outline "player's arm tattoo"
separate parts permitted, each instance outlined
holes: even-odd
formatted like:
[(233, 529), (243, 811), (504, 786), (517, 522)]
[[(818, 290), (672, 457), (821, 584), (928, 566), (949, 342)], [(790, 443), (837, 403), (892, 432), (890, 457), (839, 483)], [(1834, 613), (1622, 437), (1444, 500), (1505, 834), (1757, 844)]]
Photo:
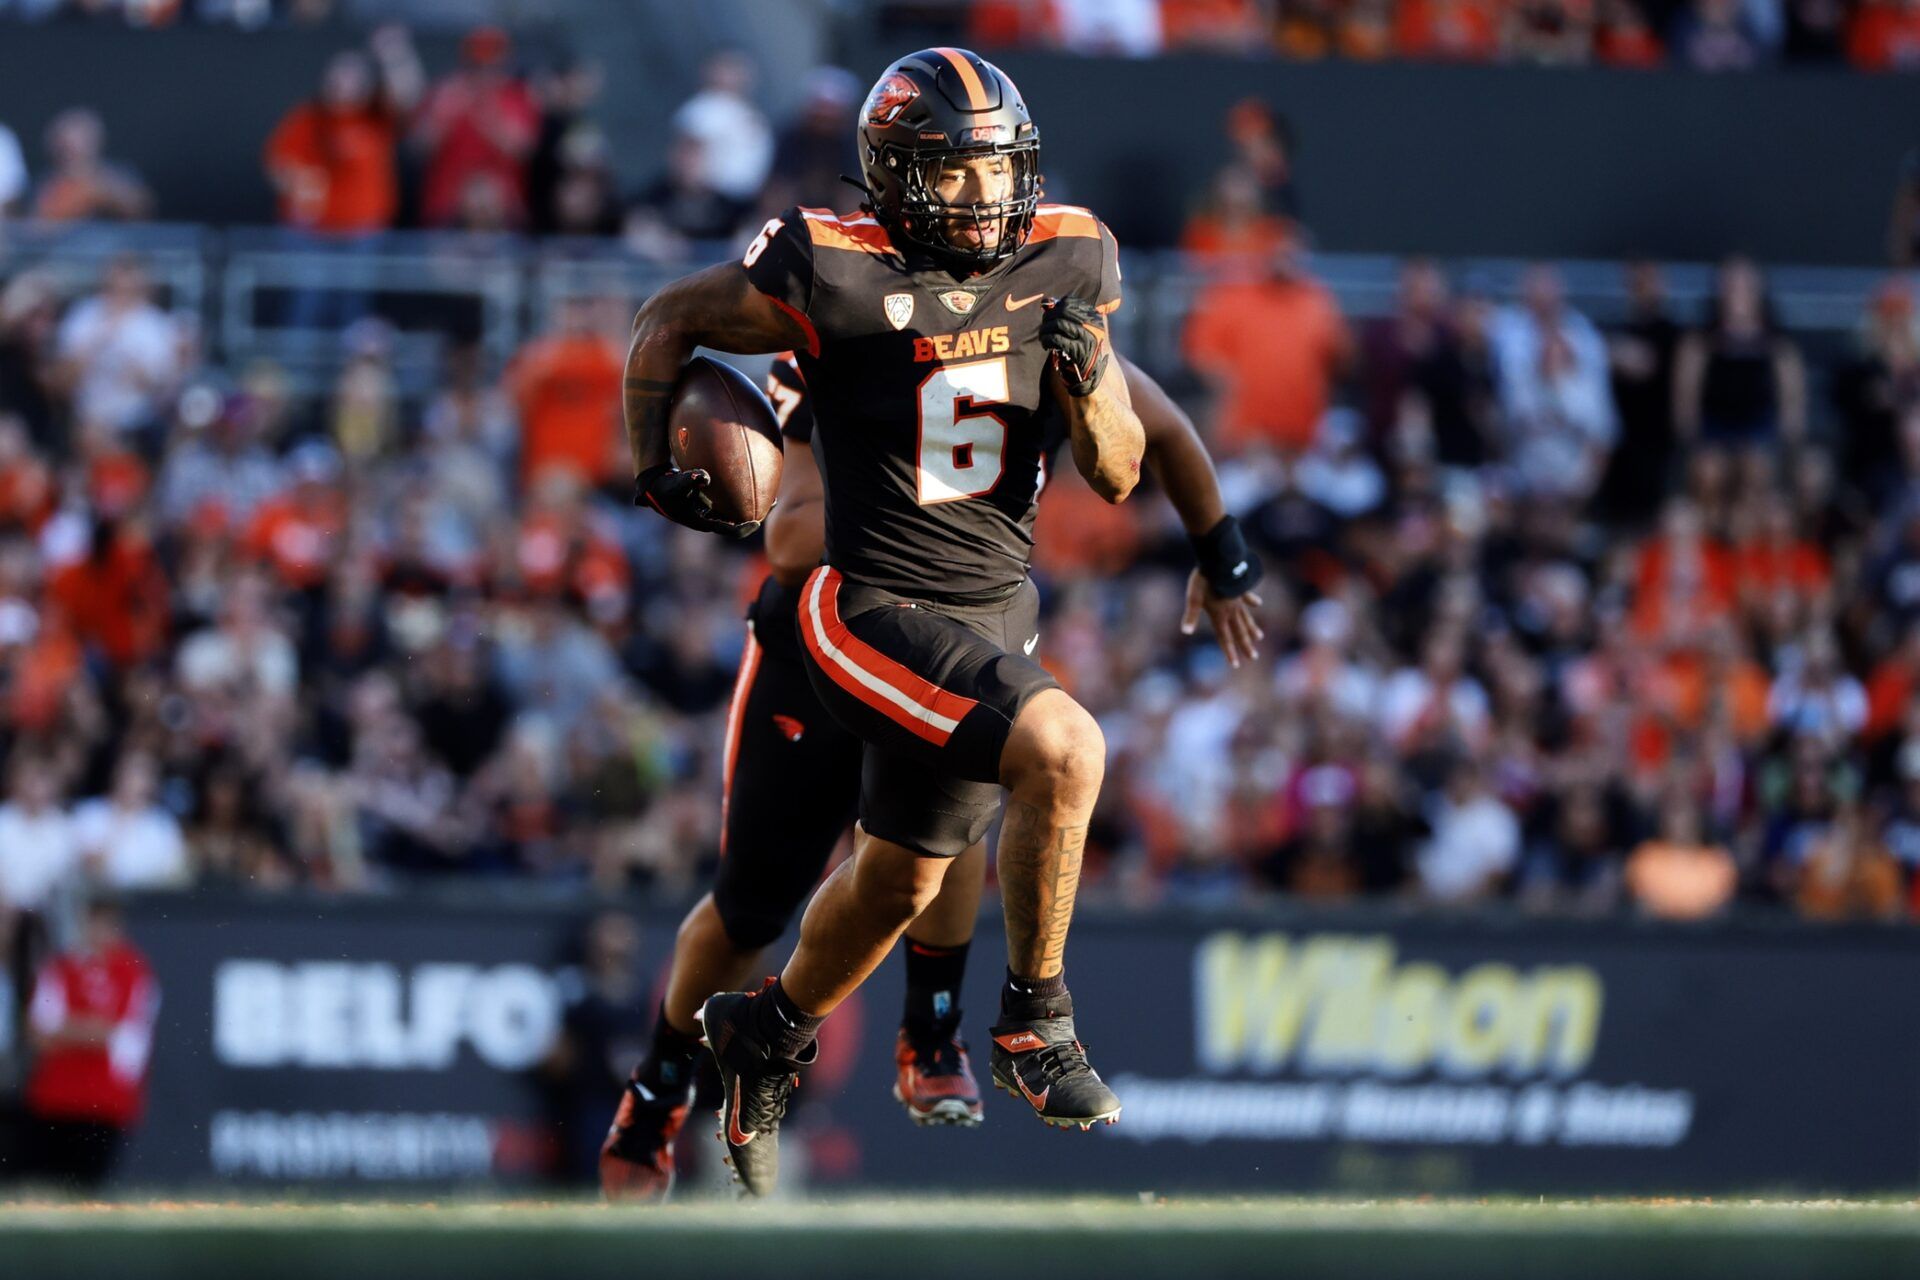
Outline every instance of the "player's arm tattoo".
[(1008, 931), (1009, 967), (1023, 977), (1046, 978), (1062, 972), (1067, 934), (1071, 922), (1088, 829), (1085, 824), (1066, 826), (1054, 824), (1045, 810), (1010, 797), (1007, 805), (998, 847), (997, 865)]
[(1123, 500), (1137, 484), (1145, 448), (1144, 430), (1131, 405), (1124, 377), (1114, 368), (1089, 395), (1073, 397), (1054, 373), (1055, 393), (1069, 424), (1071, 449), (1077, 469), (1101, 497), (1112, 504)]
[(623, 418), (637, 473), (668, 461), (667, 411), (681, 368), (699, 345), (739, 354), (766, 354), (806, 344), (807, 335), (801, 324), (752, 287), (739, 263), (723, 263), (689, 275), (662, 288), (648, 299), (635, 317), (623, 383)]

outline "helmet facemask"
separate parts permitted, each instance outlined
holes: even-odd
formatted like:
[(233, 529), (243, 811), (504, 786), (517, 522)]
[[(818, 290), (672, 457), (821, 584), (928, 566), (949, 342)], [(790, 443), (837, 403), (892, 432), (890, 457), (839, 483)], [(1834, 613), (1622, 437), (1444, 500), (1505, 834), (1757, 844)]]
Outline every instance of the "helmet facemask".
[[(904, 238), (937, 255), (957, 259), (969, 267), (984, 268), (1011, 255), (1025, 243), (1040, 196), (1037, 137), (1031, 136), (1013, 142), (962, 148), (908, 149), (892, 144), (883, 145), (878, 159), (898, 192), (897, 207), (886, 211)], [(1007, 197), (990, 203), (954, 204), (941, 199), (935, 187), (941, 172), (957, 163), (993, 155), (1007, 156), (1011, 169)], [(974, 229), (979, 239), (971, 246), (952, 234), (964, 228)], [(997, 227), (998, 235), (990, 238), (987, 230)]]

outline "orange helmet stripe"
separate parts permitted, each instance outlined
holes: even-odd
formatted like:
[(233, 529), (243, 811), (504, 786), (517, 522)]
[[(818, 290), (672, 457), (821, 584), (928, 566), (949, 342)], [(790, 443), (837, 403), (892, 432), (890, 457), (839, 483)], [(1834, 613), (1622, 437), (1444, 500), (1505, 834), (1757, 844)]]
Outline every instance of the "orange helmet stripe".
[(971, 61), (960, 51), (950, 47), (939, 47), (935, 50), (946, 58), (957, 71), (968, 93), (972, 107), (976, 110), (987, 110), (990, 102), (984, 85)]

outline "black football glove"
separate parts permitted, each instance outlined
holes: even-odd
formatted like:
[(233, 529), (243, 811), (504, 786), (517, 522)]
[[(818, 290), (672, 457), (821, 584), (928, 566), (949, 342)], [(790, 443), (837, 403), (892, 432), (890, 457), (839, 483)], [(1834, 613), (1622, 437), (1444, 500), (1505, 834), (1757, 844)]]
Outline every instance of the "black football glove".
[(713, 515), (711, 502), (703, 491), (711, 482), (711, 476), (703, 469), (680, 470), (666, 463), (647, 468), (635, 478), (634, 506), (651, 508), (669, 520), (686, 527), (735, 539), (745, 539), (760, 528), (761, 521), (733, 522)]
[(1045, 307), (1039, 333), (1040, 342), (1051, 354), (1054, 366), (1059, 371), (1071, 394), (1077, 397), (1090, 394), (1099, 384), (1107, 363), (1107, 330), (1105, 318), (1093, 304), (1076, 297), (1068, 296), (1054, 300)]

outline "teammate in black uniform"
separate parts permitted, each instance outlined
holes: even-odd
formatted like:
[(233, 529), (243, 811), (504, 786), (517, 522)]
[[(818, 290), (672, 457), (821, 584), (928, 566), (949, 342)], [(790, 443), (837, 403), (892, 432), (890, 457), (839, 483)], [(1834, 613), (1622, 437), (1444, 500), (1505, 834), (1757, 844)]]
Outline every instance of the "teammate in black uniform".
[[(1120, 502), (1136, 483), (1145, 443), (1121, 376), (1112, 376), (1104, 314), (1120, 303), (1118, 261), (1110, 233), (1085, 210), (1039, 204), (1038, 135), (1015, 86), (995, 67), (965, 50), (933, 49), (896, 61), (869, 95), (859, 128), (869, 205), (849, 216), (797, 209), (770, 221), (737, 267), (716, 267), (665, 287), (639, 313), (627, 364), (625, 409), (638, 474), (635, 499), (690, 527), (739, 536), (753, 528), (716, 517), (701, 492), (709, 478), (671, 467), (664, 412), (680, 367), (698, 344), (745, 352), (796, 348), (816, 411), (815, 449), (826, 487), (826, 563), (807, 579), (799, 611), (811, 679), (824, 704), (865, 742), (855, 851), (812, 899), (795, 956), (763, 992), (714, 995), (701, 1017), (724, 1086), (723, 1135), (747, 1191), (764, 1195), (776, 1179), (778, 1122), (823, 1018), (861, 982), (938, 892), (952, 859), (985, 835), (1004, 785), (1012, 794), (997, 851), (1010, 961), (991, 1055), (995, 1085), (1024, 1096), (1047, 1123), (1084, 1127), (1117, 1117), (1120, 1103), (1092, 1069), (1075, 1035), (1062, 964), (1087, 824), (1105, 765), (1099, 726), (1027, 655), (1037, 642), (1033, 589), (1026, 576), (1034, 498), (1039, 490), (1042, 404), (1066, 419), (1074, 464), (1101, 497)], [(1230, 544), (1217, 549), (1230, 575), (1250, 573), (1252, 560)]]
[[(652, 1045), (627, 1086), (601, 1154), (602, 1186), (610, 1201), (663, 1200), (673, 1185), (673, 1144), (688, 1110), (690, 1077), (698, 1045), (694, 1015), (708, 996), (748, 980), (766, 944), (782, 933), (816, 882), (853, 815), (859, 787), (861, 744), (822, 708), (808, 680), (797, 630), (798, 585), (819, 561), (823, 547), (820, 477), (808, 447), (814, 419), (797, 365), (789, 353), (775, 359), (766, 384), (787, 444), (780, 501), (765, 527), (771, 572), (755, 601), (727, 727), (723, 799), (723, 860), (712, 892), (698, 903), (681, 927)], [(896, 1051), (895, 1097), (919, 1124), (977, 1124), (983, 1112), (960, 1032), (961, 1011), (957, 1001), (984, 876), (984, 848), (975, 844), (954, 864), (933, 904), (909, 927), (904, 948), (908, 987)], [(1122, 367), (1146, 437), (1146, 464), (1167, 492), (1198, 547), (1227, 520), (1209, 459), (1190, 421), (1152, 379), (1123, 360)], [(1197, 568), (1189, 578), (1185, 631), (1207, 614), (1232, 665), (1257, 657), (1256, 572), (1214, 584)], [(1043, 442), (1045, 464), (1051, 469), (1065, 426), (1055, 421)]]

